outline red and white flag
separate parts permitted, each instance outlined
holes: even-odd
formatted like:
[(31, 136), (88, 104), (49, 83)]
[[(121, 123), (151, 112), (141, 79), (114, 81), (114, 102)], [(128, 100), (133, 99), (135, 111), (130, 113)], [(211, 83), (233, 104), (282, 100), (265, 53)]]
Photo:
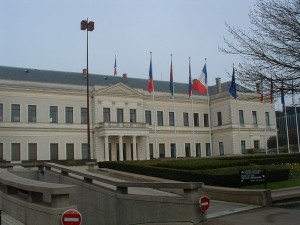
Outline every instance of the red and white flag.
[(202, 72), (198, 79), (194, 80), (193, 83), (192, 87), (194, 91), (195, 90), (199, 92), (199, 93), (203, 95), (207, 93), (207, 75), (206, 62), (202, 70)]

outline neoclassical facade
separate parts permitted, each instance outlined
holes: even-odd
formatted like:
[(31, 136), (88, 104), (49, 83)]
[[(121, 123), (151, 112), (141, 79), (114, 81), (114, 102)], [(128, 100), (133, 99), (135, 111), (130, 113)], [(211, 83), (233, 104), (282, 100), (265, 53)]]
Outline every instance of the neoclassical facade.
[[(90, 119), (91, 157), (99, 161), (122, 160), (147, 160), (153, 158), (167, 158), (200, 157), (243, 154), (248, 148), (265, 148), (267, 139), (271, 136), (276, 135), (275, 112), (272, 104), (260, 102), (257, 94), (238, 85), (238, 99), (234, 100), (228, 93), (230, 82), (222, 83), (218, 77), (215, 85), (209, 87), (209, 98), (194, 92), (192, 96), (188, 97), (188, 84), (180, 83), (174, 83), (174, 97), (170, 94), (168, 81), (154, 81), (154, 94), (149, 94), (147, 90), (147, 79), (130, 78), (125, 74), (121, 77), (99, 75), (91, 74), (90, 79)], [(0, 66), (0, 159), (16, 162), (24, 160), (43, 160), (84, 159), (88, 157), (87, 138), (87, 99), (86, 78), (80, 73), (51, 71), (19, 68)]]

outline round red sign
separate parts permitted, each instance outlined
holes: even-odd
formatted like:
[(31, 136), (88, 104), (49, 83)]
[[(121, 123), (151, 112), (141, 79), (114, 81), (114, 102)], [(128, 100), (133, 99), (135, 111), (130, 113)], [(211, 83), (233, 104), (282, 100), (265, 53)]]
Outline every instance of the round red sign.
[(199, 200), (200, 207), (202, 212), (206, 212), (209, 207), (209, 205), (210, 201), (208, 197), (204, 196), (202, 196)]
[(61, 220), (62, 224), (65, 225), (80, 225), (82, 221), (82, 219), (81, 215), (77, 210), (72, 209), (65, 211), (62, 215)]

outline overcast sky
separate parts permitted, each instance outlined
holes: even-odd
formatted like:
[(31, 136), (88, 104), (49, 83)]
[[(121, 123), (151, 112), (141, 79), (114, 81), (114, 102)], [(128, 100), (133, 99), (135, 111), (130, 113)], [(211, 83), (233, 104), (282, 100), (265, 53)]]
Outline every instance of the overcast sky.
[(224, 23), (247, 30), (250, 24), (248, 16), (249, 10), (255, 5), (255, 0), (0, 0), (1, 5), (0, 12), (0, 65), (50, 70), (80, 72), (86, 67), (86, 32), (80, 30), (80, 21), (87, 18), (95, 22), (95, 30), (89, 33), (89, 65), (90, 73), (112, 75), (114, 68), (114, 57), (117, 56), (117, 68), (119, 77), (124, 73), (131, 77), (148, 79), (150, 52), (152, 50), (153, 62), (153, 76), (155, 80), (169, 80), (170, 60), (170, 54), (173, 53), (173, 64), (174, 82), (188, 83), (188, 58), (191, 57), (192, 78), (198, 78), (207, 57), (208, 84), (213, 86), (216, 77), (221, 77), (223, 81), (229, 81), (230, 77), (227, 73), (232, 71), (232, 63), (239, 63), (239, 57), (222, 54), (217, 48), (225, 46), (223, 39), (225, 37), (231, 39)]

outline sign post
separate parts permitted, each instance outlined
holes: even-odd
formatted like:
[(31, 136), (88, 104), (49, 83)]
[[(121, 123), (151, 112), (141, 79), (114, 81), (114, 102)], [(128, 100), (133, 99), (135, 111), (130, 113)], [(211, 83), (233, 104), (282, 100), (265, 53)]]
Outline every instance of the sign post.
[(80, 225), (82, 221), (82, 219), (81, 215), (77, 210), (71, 209), (66, 211), (62, 214), (61, 221), (62, 225)]
[(208, 210), (210, 202), (210, 200), (207, 196), (203, 196), (199, 199), (199, 203), (202, 215), (202, 224), (205, 224), (206, 220), (206, 211)]

